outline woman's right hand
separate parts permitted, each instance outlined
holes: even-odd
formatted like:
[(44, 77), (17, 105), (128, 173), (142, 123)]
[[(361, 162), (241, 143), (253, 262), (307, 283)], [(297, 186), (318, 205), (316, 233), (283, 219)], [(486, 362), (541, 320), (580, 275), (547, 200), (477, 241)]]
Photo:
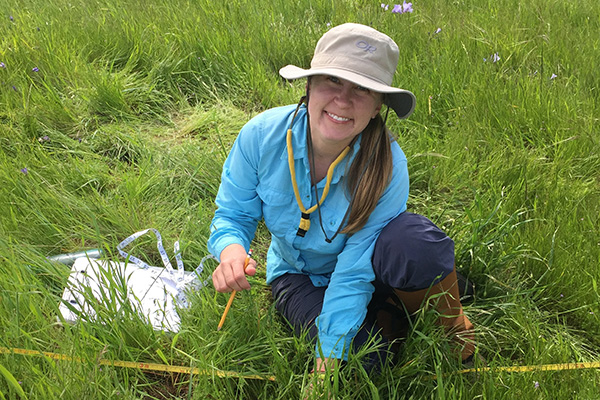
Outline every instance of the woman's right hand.
[(242, 245), (238, 244), (231, 244), (224, 249), (220, 255), (220, 263), (213, 273), (213, 285), (218, 292), (229, 292), (250, 289), (250, 285), (245, 275), (253, 276), (256, 272), (256, 261), (250, 257), (248, 265), (244, 271), (244, 265), (248, 254)]

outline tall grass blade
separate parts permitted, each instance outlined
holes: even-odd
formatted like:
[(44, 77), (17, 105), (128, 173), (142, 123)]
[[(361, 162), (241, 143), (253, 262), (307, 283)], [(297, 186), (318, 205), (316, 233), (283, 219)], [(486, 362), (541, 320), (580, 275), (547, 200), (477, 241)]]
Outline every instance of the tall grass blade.
[(26, 399), (28, 399), (19, 383), (9, 371), (1, 364), (0, 365), (0, 374), (2, 374), (9, 385), (21, 398)]

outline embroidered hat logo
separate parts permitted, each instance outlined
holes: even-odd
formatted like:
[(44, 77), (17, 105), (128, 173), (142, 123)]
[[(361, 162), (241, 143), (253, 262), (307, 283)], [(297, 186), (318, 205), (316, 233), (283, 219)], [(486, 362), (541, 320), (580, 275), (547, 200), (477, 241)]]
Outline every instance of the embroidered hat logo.
[(377, 49), (376, 47), (371, 45), (365, 41), (363, 40), (359, 40), (361, 41), (356, 42), (356, 47), (365, 51), (366, 52), (370, 53), (374, 53)]

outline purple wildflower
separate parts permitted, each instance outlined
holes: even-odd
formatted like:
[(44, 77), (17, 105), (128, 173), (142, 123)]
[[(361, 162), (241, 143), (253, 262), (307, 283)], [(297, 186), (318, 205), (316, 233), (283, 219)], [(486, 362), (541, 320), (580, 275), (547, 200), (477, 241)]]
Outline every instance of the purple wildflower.
[[(495, 63), (501, 59), (498, 54), (498, 52), (497, 52), (493, 54), (489, 57), (489, 60)], [(488, 60), (488, 58), (483, 58), (483, 61), (485, 62), (489, 61)]]
[(9, 16), (10, 21), (14, 21), (14, 19), (12, 15)]
[(402, 5), (399, 4), (395, 5), (392, 11), (394, 13), (402, 14), (408, 12), (412, 13), (413, 12), (412, 3), (410, 2), (408, 3), (404, 0)]
[(44, 136), (39, 138), (38, 141), (41, 143), (50, 141), (50, 139), (48, 135), (44, 135)]
[(435, 34), (436, 34), (440, 33), (442, 29), (438, 27), (434, 33)]
[(552, 80), (556, 78), (557, 76), (557, 75), (553, 73), (550, 78), (550, 80)]
[(23, 174), (27, 175), (28, 173), (28, 169), (25, 167), (20, 170)]
[(31, 69), (33, 70), (31, 71), (35, 72), (39, 72), (39, 68), (37, 67), (35, 67)]
[(389, 8), (389, 5), (382, 3), (381, 2), (381, 6), (386, 12)]
[(6, 65), (2, 62), (0, 62), (0, 68), (6, 68)]
[(540, 388), (538, 387), (540, 386), (538, 381), (535, 381), (534, 384), (534, 388), (536, 389)]
[(16, 86), (12, 85), (12, 89), (16, 92), (18, 92), (18, 88), (17, 90)]

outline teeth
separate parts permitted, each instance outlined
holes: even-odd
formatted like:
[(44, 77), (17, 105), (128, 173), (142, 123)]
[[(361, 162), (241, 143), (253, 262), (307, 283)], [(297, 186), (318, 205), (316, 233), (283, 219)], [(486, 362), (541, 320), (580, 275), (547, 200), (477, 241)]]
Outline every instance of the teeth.
[(341, 117), (331, 113), (327, 112), (328, 115), (335, 120), (338, 121), (343, 122), (351, 120), (348, 118)]

